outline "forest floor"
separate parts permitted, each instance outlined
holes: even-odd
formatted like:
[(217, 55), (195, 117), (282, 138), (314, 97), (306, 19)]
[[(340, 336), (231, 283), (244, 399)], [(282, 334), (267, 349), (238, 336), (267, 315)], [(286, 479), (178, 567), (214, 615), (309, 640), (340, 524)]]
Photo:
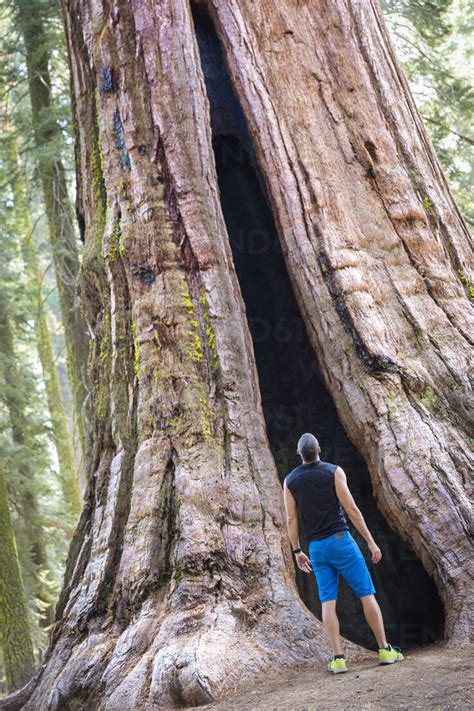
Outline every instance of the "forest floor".
[(200, 706), (199, 710), (226, 711), (382, 711), (402, 710), (466, 711), (474, 708), (474, 679), (472, 657), (468, 649), (450, 650), (444, 648), (443, 641), (429, 646), (404, 652), (404, 660), (391, 665), (379, 665), (376, 654), (368, 652), (368, 657), (351, 664), (350, 657), (346, 658), (349, 672), (335, 675), (328, 673), (325, 664), (320, 668), (299, 665), (293, 669), (266, 676), (263, 680), (246, 687), (236, 688), (224, 699), (219, 702)]

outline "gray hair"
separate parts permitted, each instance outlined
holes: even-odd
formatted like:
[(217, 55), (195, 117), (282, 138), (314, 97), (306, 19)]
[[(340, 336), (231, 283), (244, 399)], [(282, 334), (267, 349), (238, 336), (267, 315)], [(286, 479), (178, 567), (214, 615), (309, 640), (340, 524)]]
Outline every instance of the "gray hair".
[(302, 457), (304, 461), (312, 461), (316, 459), (318, 454), (319, 442), (313, 434), (309, 433), (305, 433), (298, 439), (297, 450)]

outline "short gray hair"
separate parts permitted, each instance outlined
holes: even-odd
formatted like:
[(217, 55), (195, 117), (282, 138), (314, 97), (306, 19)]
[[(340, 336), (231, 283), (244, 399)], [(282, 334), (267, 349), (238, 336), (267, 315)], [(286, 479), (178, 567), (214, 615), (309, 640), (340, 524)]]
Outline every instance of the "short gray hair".
[(297, 450), (302, 457), (304, 461), (311, 461), (316, 459), (318, 451), (319, 446), (319, 442), (313, 434), (309, 433), (305, 433), (299, 438), (297, 446)]

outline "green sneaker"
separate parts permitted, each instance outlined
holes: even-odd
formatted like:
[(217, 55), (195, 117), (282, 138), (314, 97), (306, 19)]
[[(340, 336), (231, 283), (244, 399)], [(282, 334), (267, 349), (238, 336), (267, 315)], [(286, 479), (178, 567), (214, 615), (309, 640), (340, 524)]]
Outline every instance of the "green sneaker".
[(345, 658), (337, 658), (337, 660), (333, 657), (329, 660), (327, 668), (329, 672), (334, 673), (339, 673), (348, 671)]
[(390, 664), (399, 661), (403, 661), (404, 657), (399, 647), (388, 644), (390, 650), (384, 649), (378, 649), (379, 660), (379, 664)]

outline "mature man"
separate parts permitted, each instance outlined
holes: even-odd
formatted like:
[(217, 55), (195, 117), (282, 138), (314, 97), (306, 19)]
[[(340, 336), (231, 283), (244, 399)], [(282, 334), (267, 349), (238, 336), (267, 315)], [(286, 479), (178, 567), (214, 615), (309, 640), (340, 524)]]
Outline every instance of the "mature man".
[[(350, 532), (343, 509), (355, 527), (365, 539), (372, 555), (372, 562), (378, 563), (382, 556), (348, 487), (344, 470), (337, 465), (323, 461), (319, 457), (320, 449), (318, 441), (312, 433), (305, 433), (299, 438), (297, 452), (303, 461), (285, 477), (283, 486), (288, 532), (298, 567), (307, 574), (314, 570), (321, 604), (323, 625), (334, 652), (328, 664), (328, 671), (335, 673), (347, 671), (345, 656), (342, 652), (336, 606), (340, 573), (361, 600), (365, 617), (375, 636), (378, 646), (379, 664), (388, 664), (403, 660), (400, 648), (387, 643), (381, 610), (374, 596), (376, 592), (364, 558), (357, 543)], [(301, 550), (298, 535), (297, 511), (300, 511), (309, 547), (309, 559)]]

